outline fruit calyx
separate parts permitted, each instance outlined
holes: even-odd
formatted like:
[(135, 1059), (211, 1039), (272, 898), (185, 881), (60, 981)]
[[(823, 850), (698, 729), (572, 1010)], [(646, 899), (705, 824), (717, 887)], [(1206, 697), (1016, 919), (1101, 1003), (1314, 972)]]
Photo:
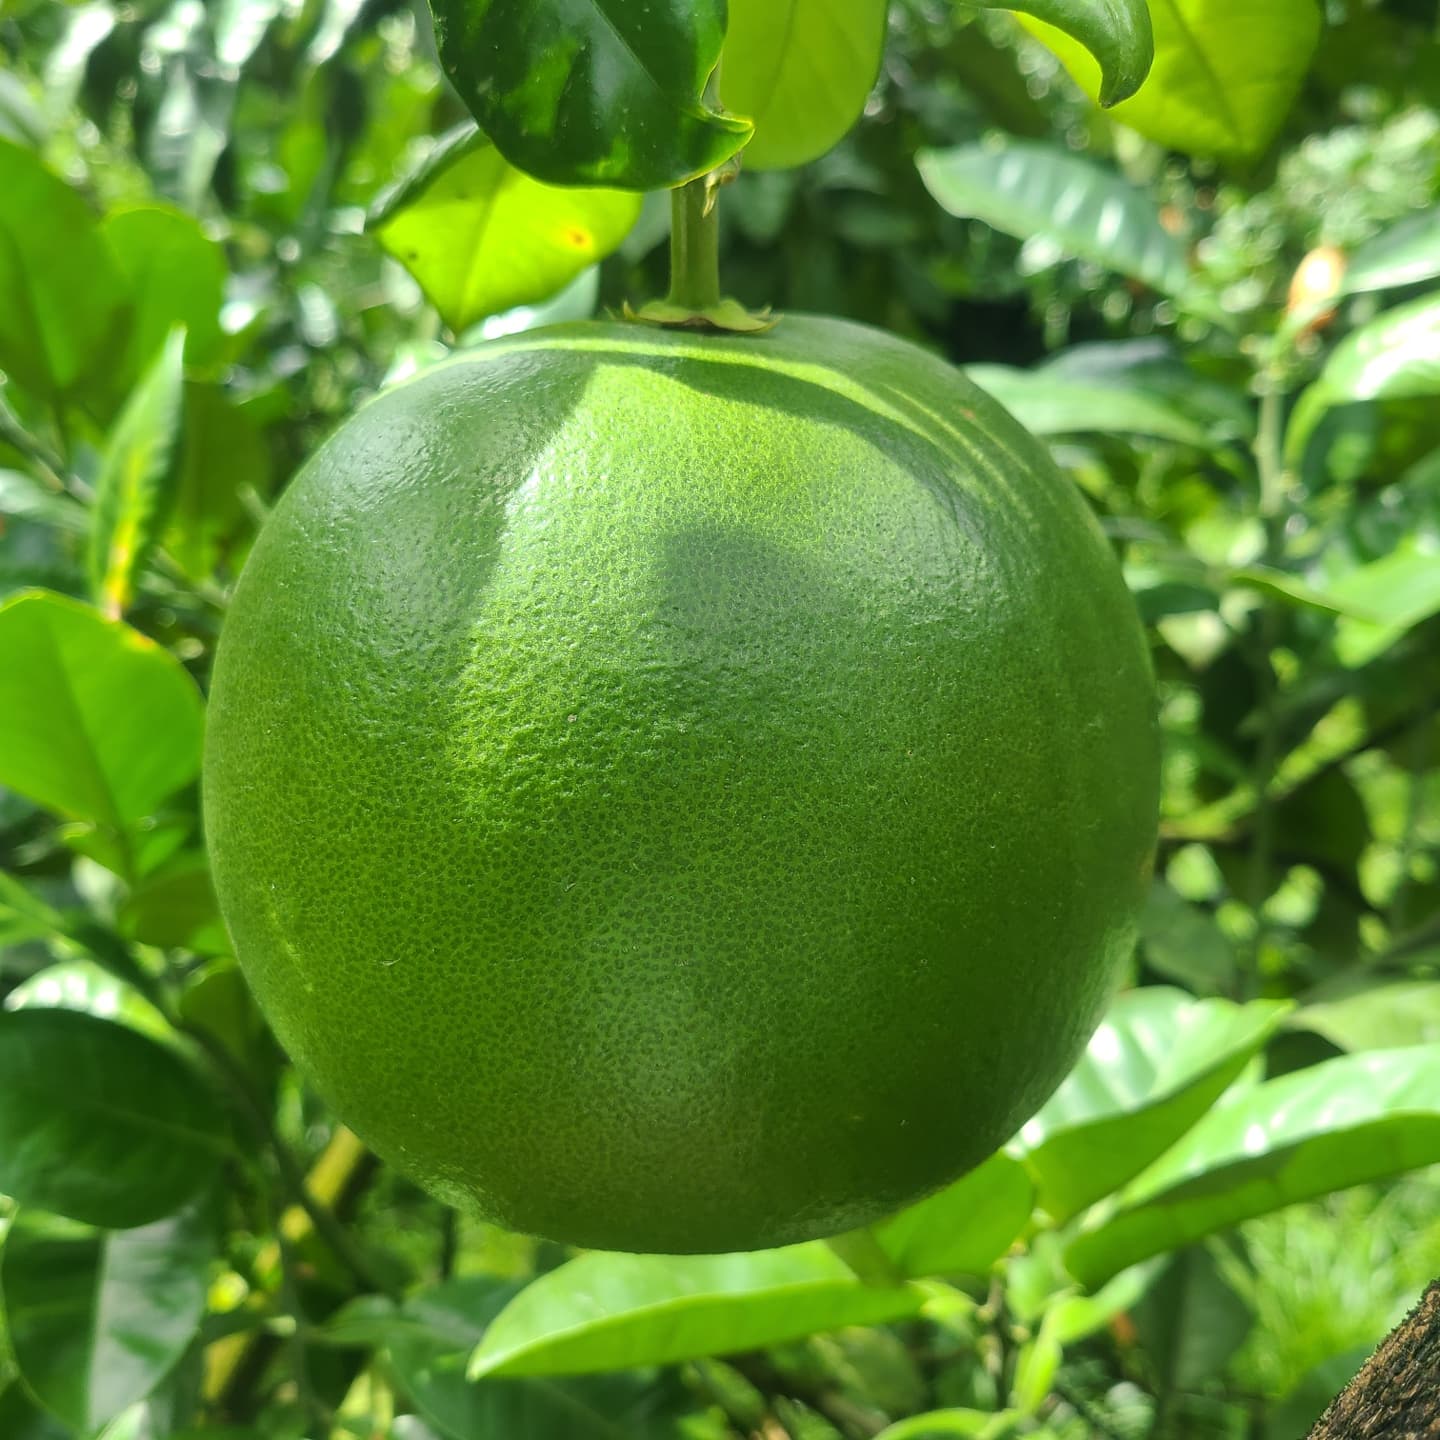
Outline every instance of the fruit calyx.
[(767, 331), (778, 322), (768, 308), (754, 313), (732, 298), (720, 296), (717, 191), (736, 176), (739, 166), (733, 161), (673, 190), (670, 253), (671, 284), (666, 298), (647, 302), (637, 310), (625, 305), (623, 312), (625, 319), (671, 328), (683, 328), (740, 334)]

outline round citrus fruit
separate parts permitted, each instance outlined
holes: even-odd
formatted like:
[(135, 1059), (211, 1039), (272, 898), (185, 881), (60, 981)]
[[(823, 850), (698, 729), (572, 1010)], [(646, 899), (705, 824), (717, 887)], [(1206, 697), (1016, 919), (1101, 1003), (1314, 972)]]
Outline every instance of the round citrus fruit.
[(589, 1246), (674, 1252), (762, 1248), (859, 1226), (951, 1180), (1002, 1144), (1065, 1075), (1100, 1015), (1144, 890), (1156, 819), (1157, 747), (1146, 645), (1118, 569), (1084, 503), (1031, 436), (964, 377), (910, 345), (846, 323), (790, 317), (765, 336), (724, 338), (606, 323), (557, 328), (492, 344), (429, 370), (364, 407), (306, 465), (261, 533), (236, 592), (215, 667), (204, 796), (219, 894), (244, 969), (290, 1055), (361, 1137), (436, 1193), (510, 1227)]

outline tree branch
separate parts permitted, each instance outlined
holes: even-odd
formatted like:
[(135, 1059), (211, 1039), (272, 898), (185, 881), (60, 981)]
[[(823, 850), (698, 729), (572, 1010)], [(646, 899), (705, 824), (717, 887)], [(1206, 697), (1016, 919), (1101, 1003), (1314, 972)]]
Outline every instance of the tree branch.
[(1388, 1337), (1312, 1429), (1307, 1440), (1424, 1440), (1428, 1437), (1440, 1437), (1440, 1279), (1432, 1283), (1410, 1315)]

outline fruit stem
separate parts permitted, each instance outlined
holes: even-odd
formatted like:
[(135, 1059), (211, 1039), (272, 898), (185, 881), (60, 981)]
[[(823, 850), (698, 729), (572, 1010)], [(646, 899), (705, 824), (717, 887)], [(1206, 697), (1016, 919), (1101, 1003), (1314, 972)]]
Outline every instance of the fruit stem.
[(832, 1238), (825, 1242), (834, 1254), (865, 1284), (885, 1288), (903, 1285), (905, 1280), (904, 1274), (882, 1247), (873, 1230), (867, 1226)]
[(701, 313), (714, 307), (720, 302), (719, 263), (719, 225), (715, 178), (709, 173), (671, 191), (670, 284), (668, 303)]

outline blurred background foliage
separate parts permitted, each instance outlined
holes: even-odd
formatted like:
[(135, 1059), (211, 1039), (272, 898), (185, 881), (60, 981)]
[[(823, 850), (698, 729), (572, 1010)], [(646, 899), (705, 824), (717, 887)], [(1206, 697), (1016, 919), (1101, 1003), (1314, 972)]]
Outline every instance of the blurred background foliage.
[[(926, 1435), (1299, 1436), (1440, 1267), (1440, 984), (1440, 17), (1427, 0), (1269, 1), (1280, 39), (1224, 52), (1269, 76), (1263, 105), (1242, 73), (1213, 76), (1223, 115), (1145, 92), (1111, 114), (1097, 109), (1051, 49), (1011, 14), (925, 0), (895, 0), (881, 72), (849, 137), (798, 170), (744, 169), (721, 197), (725, 286), (746, 304), (851, 316), (908, 336), (966, 366), (1045, 438), (1104, 519), (1151, 633), (1167, 745), (1161, 851), (1131, 984), (1082, 1068), (1015, 1148), (883, 1236), (885, 1283), (919, 1286), (888, 1326), (764, 1328), (766, 1276), (751, 1270), (715, 1303), (702, 1347), (637, 1370), (565, 1380), (463, 1379), (465, 1356), (527, 1279), (574, 1276), (563, 1253), (452, 1214), (366, 1155), (286, 1067), (239, 981), (209, 887), (197, 814), (198, 704), (229, 588), (275, 495), (312, 446), (369, 395), (460, 346), (664, 293), (666, 197), (556, 198), (465, 137), (466, 112), (440, 78), (427, 15), (395, 0), (3, 0), (0, 18), (0, 596), (0, 805), (0, 1081), (0, 1146), (46, 1126), (72, 1184), (0, 1159), (4, 1298), (0, 1433), (8, 1439), (292, 1436), (905, 1438)], [(37, 1075), (72, 1077), (129, 1115), (100, 1154), (57, 1099), (15, 1100)], [(173, 1164), (143, 1142), (146, 1113), (200, 1138)], [(536, 215), (579, 253), (525, 269)], [(506, 1312), (543, 1375), (577, 1368)], [(807, 1250), (806, 1283), (835, 1286), (837, 1324), (855, 1296)], [(1225, 37), (1236, 7), (1196, 0), (1186, 13)], [(175, 1110), (196, 1065), (223, 1099)], [(697, 1276), (646, 1272), (645, 1284), (710, 1294)], [(1085, 1189), (1107, 1144), (1130, 1161)], [(455, 202), (461, 164), (484, 204)], [(35, 1020), (78, 1011), (101, 1029)]]

